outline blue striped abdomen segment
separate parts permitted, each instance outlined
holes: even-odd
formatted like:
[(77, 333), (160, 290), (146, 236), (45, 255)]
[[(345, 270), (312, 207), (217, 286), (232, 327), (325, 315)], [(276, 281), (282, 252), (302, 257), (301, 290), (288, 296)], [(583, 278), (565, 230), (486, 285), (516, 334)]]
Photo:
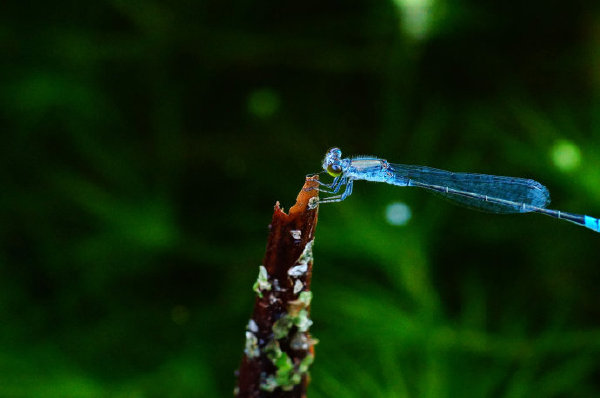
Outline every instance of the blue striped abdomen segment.
[(589, 216), (566, 212), (550, 209), (539, 208), (532, 211), (539, 213), (547, 215), (551, 217), (571, 222), (578, 225), (586, 227), (596, 232), (600, 232), (600, 221), (596, 218)]

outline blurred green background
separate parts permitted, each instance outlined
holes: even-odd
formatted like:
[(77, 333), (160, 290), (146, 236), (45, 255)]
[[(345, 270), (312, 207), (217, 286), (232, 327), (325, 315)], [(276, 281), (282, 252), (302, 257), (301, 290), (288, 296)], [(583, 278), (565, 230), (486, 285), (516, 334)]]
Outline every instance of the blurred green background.
[[(7, 3), (0, 13), (0, 126), (4, 140), (0, 148), (0, 397), (231, 397), (254, 297), (251, 288), (262, 260), (273, 205), (277, 199), (289, 209), (307, 173), (318, 171), (324, 151), (336, 144), (347, 154), (373, 154), (397, 163), (422, 164), (445, 169), (535, 178), (549, 187), (555, 209), (600, 216), (600, 8), (596, 2), (441, 0), (337, 1), (133, 1)], [(584, 228), (538, 215), (491, 215), (457, 207), (426, 192), (359, 182), (346, 203), (321, 206), (314, 255), (312, 333), (320, 339), (308, 397), (600, 397), (600, 236)], [(412, 218), (394, 221), (385, 212), (409, 208)]]

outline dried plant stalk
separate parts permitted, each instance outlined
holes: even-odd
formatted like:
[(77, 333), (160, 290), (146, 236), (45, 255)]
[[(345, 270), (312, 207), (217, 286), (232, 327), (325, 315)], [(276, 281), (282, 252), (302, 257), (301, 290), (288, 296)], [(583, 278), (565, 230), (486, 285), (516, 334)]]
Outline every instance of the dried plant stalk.
[(314, 359), (314, 345), (316, 341), (309, 335), (310, 319), (310, 303), (312, 296), (310, 285), (312, 270), (312, 248), (318, 213), (318, 176), (308, 177), (297, 198), (296, 202), (287, 215), (276, 202), (270, 229), (264, 262), (259, 268), (259, 275), (254, 287), (257, 295), (252, 316), (247, 327), (244, 354), (238, 373), (238, 382), (234, 396), (241, 398), (267, 398), (275, 397), (298, 398), (306, 397), (306, 391), (309, 379), (308, 370)]

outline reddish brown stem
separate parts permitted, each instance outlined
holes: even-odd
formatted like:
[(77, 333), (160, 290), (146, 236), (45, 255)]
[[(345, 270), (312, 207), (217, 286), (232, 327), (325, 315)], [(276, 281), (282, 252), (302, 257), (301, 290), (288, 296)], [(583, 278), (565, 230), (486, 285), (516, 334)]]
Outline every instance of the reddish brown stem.
[(276, 202), (264, 259), (255, 288), (257, 295), (252, 316), (247, 326), (244, 356), (238, 372), (238, 383), (234, 396), (241, 398), (269, 398), (274, 397), (305, 398), (308, 381), (308, 369), (314, 357), (314, 342), (308, 331), (311, 323), (309, 316), (311, 294), (310, 285), (312, 270), (312, 248), (318, 212), (318, 188), (317, 176), (308, 177), (297, 198), (296, 202), (287, 215)]

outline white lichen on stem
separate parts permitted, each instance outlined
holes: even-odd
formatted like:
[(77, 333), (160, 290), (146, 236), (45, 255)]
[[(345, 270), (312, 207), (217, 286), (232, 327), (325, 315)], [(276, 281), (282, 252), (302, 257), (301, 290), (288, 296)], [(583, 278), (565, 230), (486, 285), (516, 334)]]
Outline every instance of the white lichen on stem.
[(248, 358), (252, 359), (258, 357), (260, 354), (257, 337), (251, 331), (247, 331), (246, 334), (246, 341), (245, 345), (244, 352)]
[(308, 372), (309, 367), (314, 360), (314, 355), (309, 352), (299, 363), (295, 364), (287, 354), (281, 350), (279, 343), (273, 339), (265, 348), (266, 355), (276, 367), (275, 374), (268, 375), (261, 383), (261, 389), (271, 392), (280, 387), (284, 391), (290, 391), (302, 381), (302, 377)]
[(256, 281), (253, 286), (253, 289), (258, 295), (261, 299), (263, 297), (262, 292), (265, 291), (270, 291), (272, 287), (269, 281), (269, 277), (268, 273), (266, 269), (263, 265), (259, 265), (259, 273)]
[(314, 239), (307, 243), (302, 253), (296, 262), (296, 265), (292, 267), (288, 270), (288, 275), (294, 277), (299, 277), (303, 275), (307, 272), (308, 268), (308, 264), (313, 260), (312, 248), (314, 241)]

